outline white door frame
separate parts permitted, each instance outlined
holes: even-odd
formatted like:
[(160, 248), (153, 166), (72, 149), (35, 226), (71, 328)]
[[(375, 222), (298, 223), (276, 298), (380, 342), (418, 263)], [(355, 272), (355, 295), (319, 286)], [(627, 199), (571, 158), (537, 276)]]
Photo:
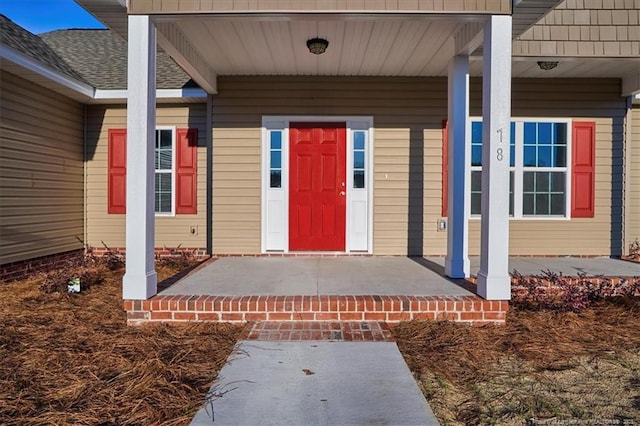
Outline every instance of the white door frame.
[[(289, 200), (289, 127), (291, 122), (346, 122), (346, 193), (345, 252), (372, 253), (373, 237), (373, 117), (369, 116), (262, 116), (261, 153), (262, 196), (261, 211), (261, 253), (289, 253), (289, 222), (288, 218)], [(360, 132), (365, 134), (365, 189), (353, 189), (353, 146), (354, 134)], [(281, 188), (270, 188), (271, 153), (270, 146), (273, 132), (281, 135)]]

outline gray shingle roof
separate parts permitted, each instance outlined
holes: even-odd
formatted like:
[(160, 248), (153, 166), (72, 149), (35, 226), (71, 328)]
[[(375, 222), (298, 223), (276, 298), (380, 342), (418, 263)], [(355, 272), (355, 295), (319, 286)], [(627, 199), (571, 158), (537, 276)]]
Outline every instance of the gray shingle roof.
[[(93, 29), (71, 29), (69, 30), (59, 30), (46, 33), (40, 35), (41, 39), (88, 82), (98, 89), (125, 89), (127, 85), (127, 43), (120, 36), (109, 30)], [(189, 77), (166, 52), (158, 48), (157, 63), (157, 89), (171, 89), (195, 86)]]
[[(110, 30), (92, 29), (79, 29), (59, 30), (37, 35), (31, 33), (0, 14), (0, 43), (12, 48), (70, 77), (89, 84), (98, 89), (124, 90), (127, 86), (127, 43), (120, 36)], [(156, 84), (158, 89), (174, 89), (190, 87), (198, 87), (167, 53), (158, 48), (157, 59), (157, 79)]]
[(67, 76), (81, 81), (86, 82), (82, 77), (39, 37), (16, 24), (5, 16), (0, 14), (0, 43), (17, 51), (37, 61), (58, 71)]

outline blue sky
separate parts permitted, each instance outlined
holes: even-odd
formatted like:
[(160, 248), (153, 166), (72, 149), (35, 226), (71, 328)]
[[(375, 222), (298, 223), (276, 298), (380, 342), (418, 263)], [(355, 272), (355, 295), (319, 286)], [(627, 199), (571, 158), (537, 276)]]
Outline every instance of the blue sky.
[(14, 22), (33, 33), (37, 34), (58, 29), (79, 28), (103, 28), (105, 27), (90, 14), (72, 0), (0, 0), (0, 13), (6, 16)]

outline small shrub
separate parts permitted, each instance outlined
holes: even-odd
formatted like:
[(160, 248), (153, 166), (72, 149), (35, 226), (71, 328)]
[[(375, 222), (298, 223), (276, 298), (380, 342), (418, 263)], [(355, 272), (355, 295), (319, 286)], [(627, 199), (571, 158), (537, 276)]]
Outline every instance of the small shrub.
[(169, 252), (169, 256), (161, 256), (156, 253), (156, 265), (180, 270), (188, 268), (197, 263), (196, 254), (196, 249), (190, 250), (181, 248), (181, 244), (173, 248), (164, 247), (164, 250)]
[(106, 266), (110, 270), (116, 270), (124, 267), (125, 263), (125, 256), (120, 250), (116, 249), (112, 249), (106, 245), (102, 240), (101, 242), (106, 250), (104, 254), (100, 257), (100, 263)]
[(629, 256), (627, 256), (631, 259), (640, 261), (640, 242), (636, 238), (629, 246)]
[(566, 277), (561, 274), (545, 271), (540, 275), (524, 276), (514, 271), (513, 276), (515, 282), (513, 286), (512, 301), (523, 308), (538, 309), (548, 309), (562, 311), (571, 311), (576, 312), (588, 308), (593, 302), (612, 297), (622, 297), (631, 298), (640, 296), (640, 277), (613, 281), (609, 277), (597, 276), (588, 276), (584, 274), (578, 274), (577, 278)]

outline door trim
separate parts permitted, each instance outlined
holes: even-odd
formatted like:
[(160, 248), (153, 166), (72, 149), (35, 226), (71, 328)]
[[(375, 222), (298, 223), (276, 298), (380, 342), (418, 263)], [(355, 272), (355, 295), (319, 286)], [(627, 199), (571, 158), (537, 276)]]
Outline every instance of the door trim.
[[(369, 116), (262, 116), (261, 141), (261, 253), (289, 253), (288, 217), (289, 201), (289, 126), (291, 122), (346, 122), (346, 166), (347, 181), (345, 233), (345, 252), (372, 254), (373, 244), (373, 139), (373, 117)], [(365, 191), (353, 189), (353, 136), (355, 132), (364, 132), (366, 140), (365, 168), (366, 172)], [(278, 134), (281, 139), (281, 187), (271, 188), (270, 146), (272, 137), (278, 138)], [(356, 225), (362, 225), (363, 218), (367, 229), (359, 234)], [(353, 207), (357, 201), (358, 208)]]

